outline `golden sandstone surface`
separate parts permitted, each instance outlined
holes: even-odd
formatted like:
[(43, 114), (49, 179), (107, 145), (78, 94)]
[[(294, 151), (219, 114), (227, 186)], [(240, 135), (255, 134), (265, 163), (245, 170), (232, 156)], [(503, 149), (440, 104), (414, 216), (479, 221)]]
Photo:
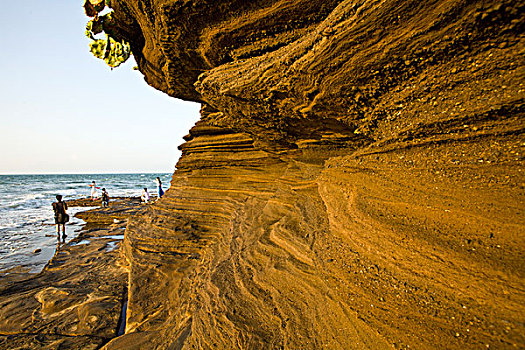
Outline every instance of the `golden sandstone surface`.
[(524, 218), (524, 116), (525, 4), (519, 1), (409, 0), (223, 0), (111, 0), (115, 12), (112, 35), (127, 40), (147, 83), (171, 96), (202, 103), (201, 121), (189, 132), (169, 190), (164, 197), (129, 220), (120, 256), (128, 272), (126, 333), (104, 344), (104, 349), (514, 349), (525, 347)]
[(141, 72), (149, 84), (173, 97), (202, 102), (202, 119), (188, 134), (168, 194), (145, 214), (134, 219), (128, 227), (123, 250), (130, 267), (127, 334), (107, 344), (107, 349), (125, 348), (139, 342), (139, 347), (218, 349), (355, 349), (412, 348), (420, 349), (505, 348), (524, 347), (524, 212), (523, 139), (524, 57), (524, 4), (515, 1), (403, 0), (369, 1), (285, 0), (245, 1), (127, 1), (117, 1), (114, 33), (130, 41)]

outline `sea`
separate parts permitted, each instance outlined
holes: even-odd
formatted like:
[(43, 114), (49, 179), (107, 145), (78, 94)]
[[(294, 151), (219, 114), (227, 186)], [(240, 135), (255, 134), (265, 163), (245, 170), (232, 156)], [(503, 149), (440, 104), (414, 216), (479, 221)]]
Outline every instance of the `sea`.
[[(81, 198), (89, 197), (91, 193), (90, 183), (95, 180), (97, 187), (106, 188), (110, 197), (127, 196), (140, 196), (143, 188), (147, 187), (150, 193), (156, 193), (156, 185), (154, 181), (157, 176), (161, 179), (164, 191), (170, 186), (171, 174), (155, 173), (138, 173), (136, 174), (83, 174), (61, 175), (0, 175), (0, 274), (5, 274), (14, 271), (35, 273), (40, 272), (45, 265), (52, 257), (61, 244), (57, 239), (52, 203), (56, 201), (55, 195), (61, 194), (65, 201)], [(83, 221), (72, 215), (90, 208), (67, 208), (71, 219), (66, 228), (67, 238), (65, 244), (77, 236), (83, 225)]]

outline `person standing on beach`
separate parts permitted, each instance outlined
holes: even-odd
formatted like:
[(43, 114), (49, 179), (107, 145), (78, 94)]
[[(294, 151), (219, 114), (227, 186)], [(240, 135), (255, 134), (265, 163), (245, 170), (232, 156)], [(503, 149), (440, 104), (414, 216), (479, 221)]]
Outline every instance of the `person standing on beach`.
[(91, 199), (94, 200), (95, 200), (96, 196), (96, 190), (100, 188), (101, 187), (96, 187), (96, 185), (95, 181), (92, 181), (92, 184), (88, 185), (91, 187)]
[(159, 177), (156, 177), (155, 181), (157, 184), (158, 195), (158, 199), (159, 199), (163, 196), (164, 192), (162, 188), (162, 183)]
[(108, 207), (109, 205), (109, 196), (105, 188), (102, 188), (102, 197), (101, 195), (102, 202), (102, 206), (104, 207)]
[(62, 238), (64, 241), (67, 236), (65, 230), (65, 223), (69, 221), (69, 216), (66, 212), (67, 208), (67, 204), (62, 201), (62, 195), (56, 195), (57, 202), (52, 203), (52, 205), (54, 212), (55, 218), (55, 222), (57, 229), (58, 240), (60, 240), (60, 229), (62, 226)]
[(150, 199), (150, 196), (147, 190), (147, 188), (144, 188), (144, 189), (142, 193), (141, 198), (144, 203), (148, 203)]

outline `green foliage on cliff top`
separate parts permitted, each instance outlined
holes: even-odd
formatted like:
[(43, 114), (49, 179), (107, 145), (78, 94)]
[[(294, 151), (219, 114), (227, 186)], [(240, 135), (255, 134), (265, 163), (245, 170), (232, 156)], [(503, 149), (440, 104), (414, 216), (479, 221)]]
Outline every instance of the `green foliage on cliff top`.
[(90, 50), (95, 57), (102, 59), (111, 67), (117, 67), (128, 59), (130, 55), (130, 45), (124, 41), (120, 42), (117, 42), (112, 38), (108, 35), (106, 35), (106, 40), (99, 39), (93, 40), (90, 44)]
[(106, 39), (98, 39), (94, 36), (105, 31), (104, 28), (105, 24), (111, 21), (112, 12), (99, 16), (99, 13), (104, 10), (106, 6), (110, 7), (112, 1), (108, 0), (85, 0), (84, 7), (87, 16), (94, 18), (88, 22), (86, 28), (86, 36), (92, 40), (90, 44), (90, 52), (96, 57), (105, 61), (111, 68), (118, 67), (128, 59), (131, 53), (131, 49), (129, 44), (123, 40), (119, 42), (112, 37), (106, 31)]

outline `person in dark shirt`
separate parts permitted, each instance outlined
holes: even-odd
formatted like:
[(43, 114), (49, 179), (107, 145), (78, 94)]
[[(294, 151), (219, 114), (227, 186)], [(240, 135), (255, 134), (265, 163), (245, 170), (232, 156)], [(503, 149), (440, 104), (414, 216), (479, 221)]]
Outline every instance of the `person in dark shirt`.
[(67, 204), (62, 201), (62, 195), (56, 195), (57, 202), (52, 204), (55, 216), (55, 222), (57, 229), (58, 240), (60, 240), (60, 229), (62, 226), (62, 238), (64, 241), (67, 236), (65, 230), (65, 223), (69, 221), (69, 216), (66, 212), (67, 208)]
[(104, 207), (108, 207), (109, 205), (109, 196), (105, 188), (102, 188), (102, 197), (101, 195), (102, 202), (102, 206)]
[(157, 199), (160, 199), (164, 194), (164, 192), (162, 188), (162, 183), (160, 179), (160, 177), (156, 177), (155, 181), (157, 185), (158, 195)]

